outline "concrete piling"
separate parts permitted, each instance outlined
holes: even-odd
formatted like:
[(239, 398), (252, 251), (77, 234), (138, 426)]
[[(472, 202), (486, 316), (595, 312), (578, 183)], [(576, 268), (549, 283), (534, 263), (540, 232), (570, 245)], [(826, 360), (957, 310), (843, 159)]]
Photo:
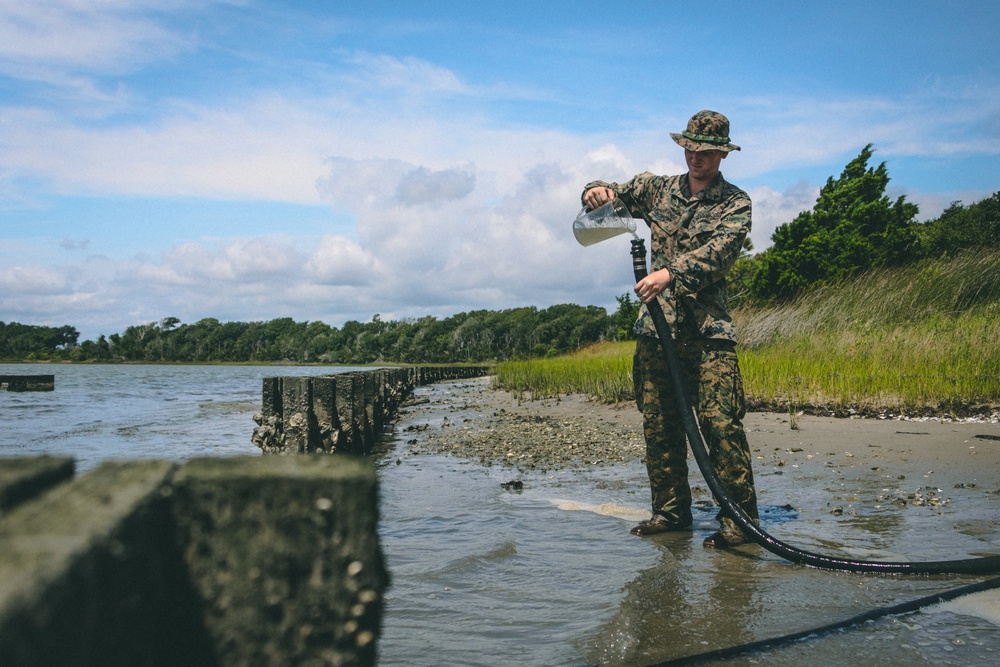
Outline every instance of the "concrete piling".
[(41, 457), (15, 457), (3, 459), (3, 464), (0, 468), (0, 517), (21, 503), (32, 499), (47, 489), (72, 477), (74, 473), (74, 461), (68, 457), (39, 456)]
[(37, 391), (54, 391), (54, 375), (16, 375), (4, 374), (0, 376), (0, 390), (6, 390), (14, 392)]
[(105, 464), (79, 480), (58, 485), (6, 514), (0, 521), (0, 664), (32, 667), (46, 665), (210, 664), (210, 651), (198, 622), (198, 605), (185, 579), (170, 524), (168, 505), (162, 492), (174, 465), (163, 462), (142, 462), (129, 464)]
[[(0, 515), (0, 664), (27, 667), (62, 665), (374, 665), (387, 575), (377, 536), (378, 505), (375, 473), (369, 462), (352, 457), (294, 456), (277, 458), (256, 456), (191, 460), (182, 466), (162, 461), (108, 462), (77, 479), (55, 482)], [(0, 458), (0, 484), (32, 476), (24, 463)], [(38, 461), (38, 469), (52, 468), (52, 461)]]
[(422, 367), (390, 368), (322, 376), (268, 377), (263, 380), (262, 410), (253, 417), (257, 424), (251, 441), (266, 453), (332, 453), (369, 454), (386, 425), (390, 423), (402, 402), (416, 386), (444, 380), (478, 377), (488, 374), (488, 366), (430, 366)]

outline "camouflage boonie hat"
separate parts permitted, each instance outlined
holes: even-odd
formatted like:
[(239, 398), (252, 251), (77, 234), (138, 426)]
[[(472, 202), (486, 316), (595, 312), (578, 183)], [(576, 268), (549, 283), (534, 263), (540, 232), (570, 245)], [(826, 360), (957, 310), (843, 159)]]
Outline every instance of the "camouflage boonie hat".
[(690, 120), (685, 131), (681, 133), (670, 133), (671, 138), (678, 144), (684, 148), (695, 152), (700, 151), (717, 150), (725, 152), (736, 150), (741, 150), (740, 147), (730, 142), (729, 131), (730, 127), (728, 119), (720, 113), (708, 110), (702, 110), (695, 114)]

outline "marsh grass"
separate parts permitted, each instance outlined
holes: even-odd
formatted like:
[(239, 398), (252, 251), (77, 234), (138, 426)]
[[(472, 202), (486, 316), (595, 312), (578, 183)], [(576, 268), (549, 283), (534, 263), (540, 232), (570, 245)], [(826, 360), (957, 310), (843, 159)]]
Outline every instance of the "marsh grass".
[(493, 378), (494, 386), (507, 390), (520, 399), (556, 397), (560, 395), (583, 394), (604, 402), (613, 403), (629, 400), (633, 394), (631, 369), (634, 343), (601, 343), (587, 347), (573, 354), (550, 358), (505, 362), (496, 365)]
[(863, 412), (890, 411), (911, 413), (932, 412), (969, 413), (1000, 403), (1000, 340), (996, 339), (1000, 318), (961, 316), (950, 321), (925, 322), (884, 328), (872, 327), (863, 332), (844, 330), (822, 330), (811, 336), (801, 335), (741, 350), (741, 361), (748, 398), (771, 407), (783, 405), (822, 406), (841, 412)]
[[(989, 412), (1000, 406), (1000, 248), (966, 252), (950, 260), (927, 261), (900, 269), (871, 272), (850, 281), (816, 290), (790, 303), (768, 307), (745, 307), (733, 312), (740, 334), (740, 357), (748, 400), (764, 408), (793, 412), (806, 407), (820, 407), (840, 413), (860, 412), (939, 413), (967, 414)], [(498, 364), (495, 384), (521, 395), (546, 396), (581, 392), (610, 403), (632, 398), (631, 343), (608, 343), (558, 358)]]
[(1000, 249), (968, 251), (950, 260), (927, 261), (900, 269), (875, 271), (837, 285), (816, 290), (786, 305), (768, 308), (743, 308), (734, 313), (741, 339), (741, 357), (748, 397), (766, 405), (822, 405), (839, 411), (978, 412), (1000, 403)]

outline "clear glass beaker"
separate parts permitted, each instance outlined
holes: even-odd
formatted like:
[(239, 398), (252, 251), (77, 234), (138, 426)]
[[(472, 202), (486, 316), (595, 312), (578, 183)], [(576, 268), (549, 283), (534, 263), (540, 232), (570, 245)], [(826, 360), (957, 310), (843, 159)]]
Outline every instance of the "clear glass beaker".
[(624, 233), (631, 233), (635, 236), (636, 222), (620, 199), (616, 197), (596, 209), (583, 208), (573, 222), (573, 232), (576, 239), (582, 246), (588, 246)]

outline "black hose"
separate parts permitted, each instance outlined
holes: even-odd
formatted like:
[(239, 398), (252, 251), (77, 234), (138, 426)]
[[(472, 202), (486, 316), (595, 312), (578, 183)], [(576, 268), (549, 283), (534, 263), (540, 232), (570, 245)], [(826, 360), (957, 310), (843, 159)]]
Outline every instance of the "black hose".
[(870, 610), (841, 621), (802, 631), (771, 638), (656, 663), (646, 667), (677, 667), (698, 664), (711, 660), (725, 659), (790, 643), (816, 637), (835, 631), (852, 627), (887, 616), (911, 613), (921, 608), (967, 595), (1000, 587), (1000, 577), (938, 593), (895, 605)]
[[(680, 408), (684, 429), (695, 459), (705, 480), (724, 513), (736, 521), (748, 537), (767, 550), (789, 561), (819, 568), (861, 572), (924, 574), (956, 573), (961, 574), (987, 574), (1000, 573), (1000, 556), (947, 561), (936, 561), (919, 563), (899, 562), (857, 561), (812, 553), (789, 546), (760, 529), (744, 511), (730, 497), (713, 468), (692, 408), (685, 392), (679, 357), (673, 337), (658, 300), (654, 298), (646, 306), (653, 320), (664, 357), (668, 366), (676, 404)], [(632, 242), (633, 269), (637, 283), (647, 276), (645, 241), (637, 237)]]

